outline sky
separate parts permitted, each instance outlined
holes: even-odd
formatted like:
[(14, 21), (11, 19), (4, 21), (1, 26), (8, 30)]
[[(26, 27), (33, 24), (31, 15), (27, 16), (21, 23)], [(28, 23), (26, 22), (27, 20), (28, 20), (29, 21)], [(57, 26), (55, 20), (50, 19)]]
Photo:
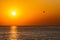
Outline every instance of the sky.
[[(0, 25), (60, 25), (60, 0), (0, 0)], [(16, 12), (16, 16), (12, 16), (12, 14), (11, 14), (14, 10)], [(45, 11), (45, 13), (42, 12)]]

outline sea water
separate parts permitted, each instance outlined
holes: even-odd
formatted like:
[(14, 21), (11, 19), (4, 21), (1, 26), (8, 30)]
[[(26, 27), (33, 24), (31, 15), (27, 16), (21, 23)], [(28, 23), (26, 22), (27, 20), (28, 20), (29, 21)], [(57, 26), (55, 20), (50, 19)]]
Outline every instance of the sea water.
[(60, 40), (60, 27), (24, 27), (12, 26), (11, 27), (5, 26), (7, 27), (0, 26), (0, 40)]

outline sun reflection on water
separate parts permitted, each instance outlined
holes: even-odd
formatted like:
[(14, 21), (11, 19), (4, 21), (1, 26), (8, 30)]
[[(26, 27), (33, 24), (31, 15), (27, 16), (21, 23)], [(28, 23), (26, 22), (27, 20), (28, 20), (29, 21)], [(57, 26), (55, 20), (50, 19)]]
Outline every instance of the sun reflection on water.
[(11, 28), (10, 33), (9, 39), (12, 40), (17, 40), (17, 35), (18, 37), (17, 32), (17, 27), (15, 26), (11, 26), (10, 30)]

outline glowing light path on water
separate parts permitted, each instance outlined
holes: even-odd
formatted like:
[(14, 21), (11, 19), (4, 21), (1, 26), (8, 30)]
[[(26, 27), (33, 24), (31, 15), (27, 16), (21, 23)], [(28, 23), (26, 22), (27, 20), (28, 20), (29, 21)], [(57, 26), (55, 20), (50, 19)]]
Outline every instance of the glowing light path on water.
[(17, 35), (18, 37), (17, 32), (17, 27), (15, 26), (11, 26), (10, 34), (9, 39), (12, 40), (17, 40)]

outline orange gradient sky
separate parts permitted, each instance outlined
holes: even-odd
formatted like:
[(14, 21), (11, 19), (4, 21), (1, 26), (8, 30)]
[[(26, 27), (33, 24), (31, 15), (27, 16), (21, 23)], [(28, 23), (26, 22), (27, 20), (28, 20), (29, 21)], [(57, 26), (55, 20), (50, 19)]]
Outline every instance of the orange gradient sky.
[[(0, 0), (0, 25), (60, 25), (60, 0)], [(16, 15), (14, 16), (11, 14), (14, 10), (16, 13)], [(42, 12), (45, 11), (45, 13)]]

